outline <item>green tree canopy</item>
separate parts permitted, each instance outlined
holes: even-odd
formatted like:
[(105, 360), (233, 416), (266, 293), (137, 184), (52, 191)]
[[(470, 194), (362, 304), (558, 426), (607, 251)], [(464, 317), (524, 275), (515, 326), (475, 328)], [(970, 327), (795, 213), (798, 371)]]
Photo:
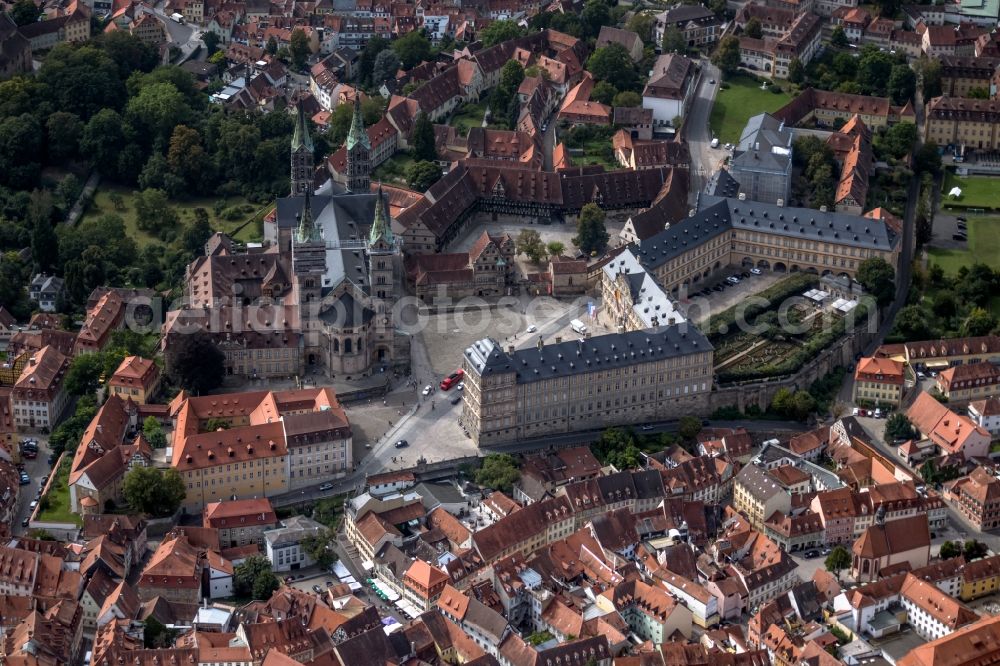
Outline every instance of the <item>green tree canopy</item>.
[(280, 584), (273, 572), (270, 561), (262, 555), (252, 555), (235, 567), (233, 575), (234, 591), (239, 597), (251, 597), (256, 600), (268, 600)]
[(887, 442), (901, 441), (911, 439), (916, 435), (916, 431), (909, 419), (903, 412), (895, 412), (887, 419), (884, 431), (884, 437)]
[(740, 45), (739, 38), (733, 35), (730, 35), (723, 38), (720, 42), (718, 47), (711, 57), (711, 62), (720, 69), (723, 77), (727, 77), (731, 76), (737, 72), (740, 64)]
[(597, 204), (589, 203), (582, 206), (577, 225), (577, 233), (572, 242), (585, 253), (592, 254), (601, 252), (605, 249), (610, 238), (605, 225), (605, 213)]
[(139, 513), (146, 514), (156, 517), (170, 516), (179, 508), (186, 495), (184, 481), (176, 469), (163, 470), (151, 467), (135, 467), (125, 475), (122, 493), (129, 506)]
[(687, 49), (687, 41), (682, 31), (675, 26), (671, 25), (666, 27), (664, 31), (661, 47), (663, 53), (685, 53)]
[(206, 332), (198, 332), (179, 336), (172, 340), (168, 352), (170, 373), (174, 381), (182, 388), (196, 395), (207, 392), (220, 384), (224, 373), (224, 356)]
[(839, 582), (840, 572), (850, 567), (851, 563), (851, 555), (844, 547), (837, 545), (827, 557), (824, 564), (827, 571), (834, 574)]
[(607, 25), (612, 25), (610, 6), (606, 0), (586, 0), (584, 7), (580, 15), (580, 24), (583, 37), (596, 37), (599, 33), (602, 26)]
[(534, 263), (539, 263), (544, 259), (546, 252), (546, 248), (538, 232), (532, 229), (524, 229), (520, 231), (516, 240), (516, 248), (518, 253), (526, 256)]
[(392, 49), (387, 49), (380, 52), (376, 57), (372, 70), (371, 78), (374, 86), (378, 86), (387, 81), (394, 81), (401, 64), (399, 57)]
[(414, 123), (413, 136), (411, 140), (415, 159), (419, 161), (433, 161), (437, 159), (433, 126), (428, 116), (422, 111), (418, 113)]
[(744, 32), (746, 36), (757, 39), (761, 39), (763, 35), (763, 31), (761, 23), (756, 17), (752, 17), (746, 24), (744, 28)]
[(857, 272), (857, 280), (875, 299), (880, 306), (884, 306), (893, 300), (895, 293), (895, 270), (886, 260), (880, 257), (870, 257), (859, 264)]
[(516, 460), (509, 454), (490, 454), (484, 458), (481, 467), (477, 470), (474, 478), (478, 485), (510, 494), (513, 484), (521, 478)]
[(621, 44), (613, 43), (601, 48), (596, 49), (587, 61), (587, 68), (598, 82), (603, 81), (611, 83), (619, 90), (629, 90), (636, 87), (638, 79), (635, 66), (629, 54)]
[(962, 555), (962, 545), (959, 541), (958, 543), (947, 540), (940, 546), (939, 556), (942, 560), (951, 559)]
[(289, 49), (293, 68), (300, 71), (304, 69), (311, 50), (309, 43), (309, 39), (303, 30), (297, 28), (292, 31), (290, 38)]
[(428, 189), (442, 177), (441, 169), (436, 163), (427, 161), (417, 161), (408, 166), (406, 170), (407, 181), (411, 189), (418, 192), (424, 192)]
[(166, 436), (158, 419), (153, 416), (148, 416), (143, 423), (143, 434), (145, 438), (154, 449), (165, 448), (167, 443)]
[(41, 8), (32, 0), (18, 0), (8, 9), (8, 14), (17, 26), (24, 26), (38, 21), (41, 14)]
[(519, 25), (513, 20), (496, 20), (488, 24), (478, 35), (484, 46), (489, 47), (521, 36), (523, 32)]
[(838, 48), (847, 48), (849, 44), (849, 41), (843, 26), (837, 25), (834, 29), (831, 35), (831, 45), (832, 45)]
[(423, 61), (428, 61), (431, 57), (431, 45), (423, 31), (415, 30), (392, 42), (392, 47), (400, 59), (403, 69), (409, 70)]

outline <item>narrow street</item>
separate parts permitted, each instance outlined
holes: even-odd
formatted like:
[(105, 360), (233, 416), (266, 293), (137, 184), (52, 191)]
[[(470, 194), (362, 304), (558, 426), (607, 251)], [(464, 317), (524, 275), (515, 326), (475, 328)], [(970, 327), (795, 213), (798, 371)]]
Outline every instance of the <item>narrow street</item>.
[(720, 72), (706, 57), (698, 61), (702, 71), (697, 91), (683, 124), (682, 133), (688, 144), (691, 157), (689, 202), (693, 203), (724, 156), (724, 151), (718, 148), (711, 148), (712, 134), (709, 121), (717, 92)]

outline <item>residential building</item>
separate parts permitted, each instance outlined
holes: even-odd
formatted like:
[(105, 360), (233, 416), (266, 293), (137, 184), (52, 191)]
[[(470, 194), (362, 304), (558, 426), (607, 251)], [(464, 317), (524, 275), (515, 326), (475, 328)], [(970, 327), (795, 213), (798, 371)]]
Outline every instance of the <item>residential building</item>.
[(417, 606), (420, 610), (425, 611), (434, 607), (450, 579), (444, 571), (420, 559), (415, 559), (410, 567), (403, 575), (404, 598)]
[[(343, 475), (353, 467), (351, 429), (343, 409), (330, 387), (275, 392), (262, 391), (194, 397), (182, 392), (171, 403), (170, 414), (173, 421), (172, 466), (180, 472), (188, 490), (184, 507), (198, 511), (207, 504), (227, 499), (267, 497)], [(204, 430), (212, 421), (225, 423), (229, 428), (208, 431)]]
[(62, 278), (37, 273), (32, 279), (28, 286), (29, 298), (38, 304), (39, 308), (42, 312), (56, 312), (65, 293), (65, 284)]
[(907, 411), (907, 416), (924, 438), (937, 446), (941, 454), (959, 455), (967, 459), (988, 456), (991, 439), (989, 432), (975, 423), (967, 416), (957, 414), (926, 392), (921, 392), (913, 402)]
[(147, 404), (156, 394), (159, 389), (161, 377), (160, 369), (154, 361), (137, 356), (127, 356), (122, 362), (108, 381), (107, 386), (110, 395), (116, 395), (124, 400), (130, 400), (137, 404)]
[[(610, 423), (642, 423), (685, 414), (705, 413), (711, 385), (712, 345), (696, 328), (678, 324), (655, 331), (635, 331), (545, 345), (540, 339), (538, 349), (503, 350), (498, 342), (486, 337), (465, 350), (464, 364), (463, 418), (475, 443), (486, 444), (604, 426)], [(623, 379), (623, 369), (633, 377)]]
[(855, 115), (870, 129), (882, 128), (900, 121), (916, 122), (911, 104), (901, 108), (893, 106), (888, 98), (884, 98), (818, 90), (810, 87), (804, 90), (787, 104), (771, 115), (791, 126), (814, 121), (818, 127), (832, 127), (838, 119), (846, 123)]
[(907, 621), (917, 635), (928, 641), (934, 641), (978, 620), (980, 616), (969, 607), (940, 590), (933, 584), (908, 573), (900, 591), (900, 600), (907, 613)]
[(220, 545), (224, 548), (234, 548), (254, 544), (265, 546), (265, 532), (277, 528), (279, 522), (269, 500), (265, 498), (213, 502), (206, 505), (203, 516), (203, 527), (218, 529)]
[(102, 295), (94, 306), (88, 308), (87, 315), (74, 343), (74, 355), (78, 354), (101, 351), (110, 343), (113, 332), (123, 326), (127, 304), (118, 290), (109, 289)]
[(634, 32), (606, 25), (602, 25), (594, 48), (597, 49), (613, 44), (619, 44), (625, 49), (634, 62), (638, 62), (642, 59), (644, 47), (642, 40), (638, 34)]
[(20, 27), (21, 34), (29, 40), (33, 54), (52, 48), (58, 44), (83, 42), (89, 39), (91, 35), (90, 12), (81, 2), (73, 12), (58, 17), (45, 19), (24, 25)]
[(788, 79), (790, 63), (795, 59), (806, 65), (818, 51), (821, 44), (822, 23), (817, 15), (810, 13), (801, 13), (797, 17), (787, 33), (779, 37), (756, 38), (745, 36), (740, 37), (740, 57), (741, 65), (754, 68), (762, 72), (767, 76), (784, 79)]
[(950, 367), (941, 371), (936, 379), (936, 389), (951, 403), (960, 403), (987, 398), (1000, 394), (1000, 367), (990, 363), (977, 363)]
[(954, 631), (947, 632), (941, 637), (917, 646), (898, 661), (899, 666), (932, 666), (947, 661), (956, 666), (973, 666), (977, 664), (990, 663), (1000, 659), (1000, 616), (987, 616), (964, 626)]
[(294, 516), (280, 521), (280, 526), (263, 532), (265, 555), (271, 563), (273, 570), (277, 572), (292, 571), (312, 566), (315, 562), (308, 551), (302, 544), (305, 539), (319, 535), (327, 530), (325, 526), (311, 519), (301, 516)]
[(18, 27), (10, 17), (5, 14), (0, 17), (0, 79), (7, 79), (19, 74), (25, 74), (31, 71), (32, 65), (32, 58), (30, 41), (20, 31)]
[(948, 482), (945, 486), (945, 496), (954, 500), (957, 508), (980, 532), (1000, 528), (1000, 480), (982, 467), (977, 467), (970, 475)]
[(689, 48), (700, 48), (718, 41), (724, 21), (716, 14), (703, 5), (693, 4), (678, 4), (655, 16), (656, 20), (654, 27), (654, 38), (657, 45), (662, 45), (664, 34), (668, 28), (675, 28), (680, 30)]
[(855, 522), (859, 517), (863, 520), (868, 519), (870, 510), (866, 503), (862, 503), (852, 489), (847, 487), (819, 492), (810, 502), (810, 510), (820, 516), (824, 527), (826, 543), (832, 545), (837, 545), (851, 543), (855, 540)]
[(15, 426), (19, 429), (53, 429), (60, 421), (70, 399), (63, 386), (70, 359), (52, 346), (47, 346), (30, 356), (11, 392), (11, 405), (13, 412)]
[(619, 584), (602, 592), (596, 599), (596, 606), (608, 612), (618, 612), (625, 620), (630, 630), (642, 639), (657, 645), (668, 642), (672, 636), (678, 633), (690, 638), (693, 619), (691, 611), (685, 606), (674, 600), (664, 591), (638, 580), (630, 580)]
[(987, 431), (995, 438), (1000, 434), (1000, 398), (990, 397), (990, 398), (974, 401), (969, 404), (967, 410), (968, 416), (979, 426), (983, 428)]
[(938, 58), (941, 64), (941, 88), (944, 95), (955, 98), (968, 97), (971, 90), (981, 90), (989, 92), (997, 69), (1000, 65), (1000, 57), (980, 56), (959, 56), (943, 55)]
[(700, 78), (697, 65), (686, 56), (674, 53), (667, 53), (658, 57), (642, 94), (643, 108), (652, 110), (654, 126), (665, 127), (673, 127), (676, 121), (685, 117)]
[(791, 495), (766, 471), (755, 465), (745, 465), (736, 476), (733, 488), (733, 496), (734, 508), (745, 515), (754, 529), (763, 533), (765, 528), (765, 521), (769, 519), (777, 512), (788, 514), (791, 504)]
[(940, 145), (959, 145), (986, 151), (997, 150), (1000, 145), (1000, 101), (946, 96), (930, 99), (927, 105), (924, 141), (933, 141)]
[(766, 113), (761, 113), (749, 119), (734, 150), (729, 172), (740, 185), (740, 191), (750, 201), (783, 205), (788, 203), (791, 191), (792, 155), (792, 132), (790, 127)]
[(859, 360), (855, 371), (853, 397), (855, 403), (861, 405), (883, 406), (887, 408), (897, 408), (901, 404), (905, 388), (905, 382), (906, 370), (903, 362), (890, 359), (874, 357), (867, 357)]
[(884, 345), (877, 349), (875, 355), (904, 361), (915, 370), (922, 371), (932, 370), (939, 371), (951, 366), (987, 362), (1000, 363), (1000, 337), (990, 335), (984, 336), (921, 341)]
[(884, 509), (880, 509), (875, 518), (874, 524), (867, 528), (864, 533), (852, 546), (852, 557), (851, 574), (859, 582), (877, 580), (885, 575), (884, 571), (898, 572), (900, 566), (906, 566), (910, 570), (926, 566), (930, 558), (930, 534), (926, 515), (922, 514), (890, 521), (884, 521)]
[(183, 532), (176, 531), (167, 535), (150, 558), (145, 567), (136, 586), (139, 598), (144, 601), (148, 601), (158, 596), (170, 601), (197, 605), (201, 602), (207, 563), (204, 549), (193, 543)]

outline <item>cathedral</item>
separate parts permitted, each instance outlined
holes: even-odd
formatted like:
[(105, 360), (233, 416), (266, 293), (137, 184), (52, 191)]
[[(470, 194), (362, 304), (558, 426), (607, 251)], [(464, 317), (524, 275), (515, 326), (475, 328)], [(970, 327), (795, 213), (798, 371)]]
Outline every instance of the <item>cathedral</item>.
[(226, 356), (226, 374), (245, 377), (292, 376), (316, 372), (347, 380), (409, 364), (408, 340), (394, 329), (393, 306), (402, 286), (401, 240), (393, 233), (387, 202), (380, 186), (371, 192), (371, 149), (357, 101), (347, 142), (350, 177), (346, 189), (329, 181), (317, 191), (314, 186), (313, 146), (303, 109), (299, 106), (290, 149), (291, 195), (278, 200), (275, 212), (264, 221), (264, 247), (237, 250), (229, 238), (217, 233), (206, 245), (206, 253), (186, 268), (187, 306), (168, 313), (164, 341), (169, 353), (170, 337), (191, 329), (193, 325), (209, 333)]

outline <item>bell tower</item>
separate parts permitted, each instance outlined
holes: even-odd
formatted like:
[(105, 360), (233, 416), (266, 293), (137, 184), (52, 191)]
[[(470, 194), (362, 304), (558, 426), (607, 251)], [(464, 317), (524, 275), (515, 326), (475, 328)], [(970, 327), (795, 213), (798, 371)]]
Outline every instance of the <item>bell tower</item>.
[(291, 196), (301, 196), (313, 190), (314, 148), (306, 120), (303, 106), (301, 100), (297, 103), (297, 115), (291, 145), (290, 159), (291, 169)]
[(361, 110), (360, 93), (356, 93), (354, 101), (354, 112), (351, 126), (346, 141), (347, 161), (347, 188), (353, 193), (368, 193), (370, 189), (371, 159), (371, 143), (365, 128)]
[(298, 300), (300, 304), (320, 300), (323, 285), (322, 281), (326, 271), (326, 245), (319, 228), (315, 223), (312, 214), (310, 193), (306, 189), (302, 212), (297, 215), (299, 222), (293, 242), (293, 272), (298, 285)]

